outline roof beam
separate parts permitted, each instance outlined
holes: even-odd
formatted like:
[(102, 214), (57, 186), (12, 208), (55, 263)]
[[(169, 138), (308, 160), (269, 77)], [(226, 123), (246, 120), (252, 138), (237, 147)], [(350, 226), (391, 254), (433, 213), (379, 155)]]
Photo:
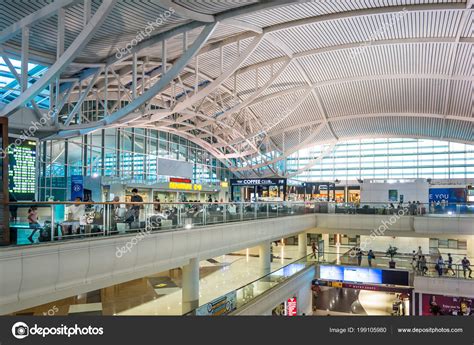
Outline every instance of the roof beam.
[(9, 116), (19, 108), (37, 96), (52, 80), (60, 75), (60, 74), (67, 66), (83, 49), (107, 17), (112, 10), (117, 1), (118, 0), (104, 0), (90, 21), (87, 25), (71, 44), (61, 57), (47, 70), (43, 76), (17, 98), (0, 111), (0, 116)]

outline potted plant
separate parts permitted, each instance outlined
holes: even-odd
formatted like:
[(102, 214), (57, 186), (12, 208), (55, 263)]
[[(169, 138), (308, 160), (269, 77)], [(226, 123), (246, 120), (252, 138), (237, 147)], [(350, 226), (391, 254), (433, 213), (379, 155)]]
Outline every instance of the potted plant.
[(386, 255), (389, 256), (390, 256), (389, 268), (394, 268), (396, 267), (396, 263), (393, 259), (394, 256), (398, 254), (397, 250), (399, 249), (390, 245), (386, 252)]

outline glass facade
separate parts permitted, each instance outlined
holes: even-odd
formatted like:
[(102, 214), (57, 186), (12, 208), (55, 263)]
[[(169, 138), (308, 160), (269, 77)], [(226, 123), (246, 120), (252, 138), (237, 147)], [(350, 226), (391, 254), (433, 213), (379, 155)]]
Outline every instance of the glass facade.
[(39, 180), (38, 187), (40, 200), (46, 200), (49, 196), (53, 196), (55, 200), (65, 200), (67, 193), (68, 177), (72, 175), (79, 175), (96, 177), (103, 176), (114, 177), (135, 183), (148, 183), (167, 182), (167, 176), (160, 176), (159, 159), (167, 159), (188, 162), (193, 165), (193, 174), (192, 178), (194, 183), (217, 184), (224, 180), (232, 177), (231, 172), (223, 164), (201, 147), (176, 135), (155, 130), (139, 128), (124, 128), (120, 129), (109, 129), (99, 130), (90, 134), (65, 140), (41, 142), (39, 152)]
[[(459, 179), (474, 178), (474, 145), (450, 142), (419, 139), (403, 139), (392, 138), (388, 139), (373, 139), (355, 140), (337, 144), (332, 152), (315, 165), (297, 175), (293, 178), (304, 181), (348, 181), (360, 179), (394, 179), (417, 178), (450, 179)], [(322, 149), (320, 145), (300, 150), (286, 159), (286, 169), (290, 174), (305, 166), (313, 158), (318, 156)]]

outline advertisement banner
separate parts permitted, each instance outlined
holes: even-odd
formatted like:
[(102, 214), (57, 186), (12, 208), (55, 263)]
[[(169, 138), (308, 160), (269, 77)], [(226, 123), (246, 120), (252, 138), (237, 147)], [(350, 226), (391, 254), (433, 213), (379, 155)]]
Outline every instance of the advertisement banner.
[(441, 202), (443, 199), (449, 203), (466, 203), (467, 193), (465, 188), (429, 188), (429, 202)]
[(422, 306), (421, 315), (425, 316), (430, 315), (474, 315), (472, 308), (474, 305), (472, 298), (456, 297), (438, 295), (426, 294), (422, 294)]
[(196, 316), (219, 316), (226, 315), (236, 309), (236, 305), (237, 299), (236, 291), (233, 291), (212, 301), (196, 309)]
[(83, 195), (84, 191), (83, 186), (83, 176), (81, 175), (71, 175), (71, 201), (74, 201), (76, 197), (80, 197), (82, 201), (83, 199)]

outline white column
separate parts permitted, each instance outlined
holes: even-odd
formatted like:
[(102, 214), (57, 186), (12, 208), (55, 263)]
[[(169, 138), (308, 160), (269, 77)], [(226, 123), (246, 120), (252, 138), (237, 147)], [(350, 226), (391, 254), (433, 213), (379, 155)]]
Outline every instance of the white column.
[(182, 308), (183, 314), (195, 309), (199, 306), (199, 260), (196, 258), (191, 258), (189, 264), (182, 267)]
[(258, 246), (259, 250), (259, 258), (260, 276), (268, 275), (271, 271), (271, 243), (269, 242), (265, 242)]
[(329, 246), (329, 234), (322, 234), (322, 239), (324, 242), (324, 251), (327, 252), (328, 252)]
[(307, 234), (305, 233), (302, 233), (298, 234), (298, 255), (296, 259), (299, 259), (307, 255)]

